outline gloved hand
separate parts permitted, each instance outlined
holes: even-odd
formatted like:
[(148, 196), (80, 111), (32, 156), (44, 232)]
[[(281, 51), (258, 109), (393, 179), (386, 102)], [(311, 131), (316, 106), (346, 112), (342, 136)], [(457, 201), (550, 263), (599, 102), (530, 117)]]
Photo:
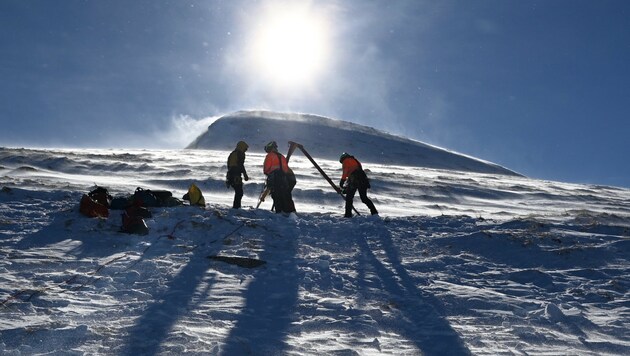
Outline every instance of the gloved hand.
[(345, 180), (343, 179), (341, 179), (339, 183), (339, 188), (337, 188), (337, 192), (340, 194), (345, 194), (345, 190), (344, 186)]
[(244, 174), (244, 180), (247, 181), (249, 180), (249, 178), (247, 174)]

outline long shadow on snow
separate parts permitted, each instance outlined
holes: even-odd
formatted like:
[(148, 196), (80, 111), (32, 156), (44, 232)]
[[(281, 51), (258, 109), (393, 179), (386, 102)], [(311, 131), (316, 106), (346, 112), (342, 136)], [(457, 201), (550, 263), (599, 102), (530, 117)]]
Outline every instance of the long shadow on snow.
[[(246, 302), (234, 326), (226, 339), (222, 354), (227, 355), (241, 355), (245, 354), (266, 355), (276, 355), (285, 354), (287, 347), (286, 340), (298, 299), (298, 278), (297, 263), (295, 259), (297, 248), (296, 233), (286, 233), (276, 235), (281, 239), (282, 247), (282, 253), (275, 255), (273, 249), (278, 247), (271, 243), (270, 235), (265, 238), (264, 252), (260, 253), (260, 258), (268, 262), (265, 268), (260, 270), (249, 286), (245, 295)], [(287, 256), (287, 260), (278, 261), (278, 257)], [(286, 219), (277, 215), (274, 219)]]
[[(385, 290), (392, 297), (399, 302), (396, 307), (403, 314), (404, 322), (399, 319), (394, 321), (380, 320), (385, 326), (406, 337), (416, 345), (423, 355), (470, 355), (469, 351), (444, 316), (435, 309), (442, 304), (437, 298), (418, 289), (417, 284), (421, 281), (414, 280), (403, 266), (397, 248), (394, 244), (390, 232), (384, 227), (380, 226), (375, 229), (371, 229), (370, 235), (377, 236), (378, 240), (373, 242), (364, 234), (355, 235), (355, 240), (360, 250), (362, 258), (366, 259), (380, 279)], [(376, 256), (373, 250), (375, 244), (380, 244), (381, 249), (385, 252), (390, 268)], [(359, 276), (366, 276), (365, 271), (359, 271)], [(399, 323), (407, 324), (399, 330)]]
[(122, 354), (129, 355), (154, 355), (158, 353), (162, 342), (167, 338), (170, 331), (195, 298), (196, 291), (210, 265), (206, 257), (207, 251), (203, 249), (196, 249), (190, 257), (188, 264), (168, 283), (166, 291), (160, 296), (154, 297), (155, 301), (137, 321), (135, 325), (129, 332), (130, 337), (129, 342)]

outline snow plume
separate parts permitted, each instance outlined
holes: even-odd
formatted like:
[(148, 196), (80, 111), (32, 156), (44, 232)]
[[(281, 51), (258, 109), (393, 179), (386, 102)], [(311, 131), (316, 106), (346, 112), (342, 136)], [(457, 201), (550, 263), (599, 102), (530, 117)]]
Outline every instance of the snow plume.
[(184, 147), (198, 136), (200, 132), (204, 132), (211, 124), (219, 118), (219, 116), (208, 116), (200, 118), (196, 118), (189, 115), (181, 115), (173, 117), (167, 124), (166, 127), (153, 127), (147, 138), (140, 134), (134, 134), (131, 139), (125, 137), (125, 142), (134, 142), (137, 144), (131, 145), (128, 143), (122, 147), (137, 148), (176, 149)]
[(446, 150), (402, 137), (389, 134), (370, 127), (310, 114), (282, 113), (266, 111), (241, 111), (218, 118), (209, 128), (186, 147), (193, 149), (230, 150), (238, 140), (244, 140), (250, 144), (251, 152), (261, 149), (267, 141), (274, 140), (281, 144), (291, 141), (296, 141), (307, 147), (313, 156), (337, 160), (341, 152), (350, 152), (360, 158), (363, 162), (382, 163), (481, 172), (490, 172), (514, 175), (515, 173), (507, 169), (485, 161)]
[(169, 132), (171, 137), (175, 139), (170, 141), (172, 142), (177, 141), (177, 147), (183, 147), (193, 140), (199, 133), (207, 129), (216, 120), (221, 116), (210, 116), (197, 119), (187, 115), (180, 115), (180, 116), (173, 118), (171, 122), (171, 126)]

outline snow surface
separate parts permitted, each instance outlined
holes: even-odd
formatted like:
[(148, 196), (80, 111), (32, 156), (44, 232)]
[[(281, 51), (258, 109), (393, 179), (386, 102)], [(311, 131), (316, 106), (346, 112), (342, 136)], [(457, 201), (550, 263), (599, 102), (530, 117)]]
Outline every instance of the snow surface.
[[(244, 210), (230, 209), (233, 192), (224, 186), (225, 163), (229, 150), (92, 150), (0, 148), (0, 355), (78, 355), (113, 354), (117, 355), (188, 354), (219, 355), (630, 355), (629, 253), (630, 249), (630, 189), (535, 180), (514, 175), (458, 171), (371, 163), (365, 165), (373, 186), (370, 192), (381, 217), (367, 216), (367, 208), (355, 198), (361, 216), (343, 219), (343, 201), (298, 151), (290, 160), (298, 180), (294, 195), (299, 217), (292, 219), (270, 212), (270, 199), (254, 210), (261, 187), (263, 152), (248, 151), (246, 165), (251, 179), (245, 184)], [(205, 208), (193, 207), (152, 208), (148, 236), (120, 234), (121, 213), (114, 210), (108, 219), (87, 218), (78, 213), (78, 200), (96, 184), (107, 186), (114, 196), (129, 194), (137, 187), (170, 190), (180, 198), (192, 182), (199, 185), (208, 203)], [(207, 258), (216, 255), (256, 258), (267, 262), (259, 268), (246, 268)], [(338, 161), (316, 158), (335, 182), (341, 174)], [(357, 158), (367, 161), (380, 152), (364, 153)], [(412, 151), (401, 150), (400, 155), (415, 155)]]

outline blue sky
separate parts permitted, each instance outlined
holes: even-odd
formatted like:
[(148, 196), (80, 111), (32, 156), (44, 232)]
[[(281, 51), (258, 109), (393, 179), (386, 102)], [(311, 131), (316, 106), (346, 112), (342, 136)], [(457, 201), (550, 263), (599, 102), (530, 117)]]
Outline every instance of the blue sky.
[[(243, 109), (308, 112), (367, 125), (498, 163), (531, 177), (572, 182), (598, 183), (630, 187), (630, 122), (630, 2), (565, 0), (547, 1), (501, 0), (467, 1), (183, 1), (77, 1), (0, 0), (0, 113), (2, 117), (1, 146), (183, 147), (181, 137), (169, 136), (183, 118), (195, 120)], [(262, 34), (289, 17), (315, 28), (315, 38), (308, 37), (300, 28), (284, 27), (284, 32), (300, 34), (299, 44), (308, 57), (293, 57), (289, 52), (273, 59), (282, 66), (270, 69), (260, 62), (270, 48)]]

